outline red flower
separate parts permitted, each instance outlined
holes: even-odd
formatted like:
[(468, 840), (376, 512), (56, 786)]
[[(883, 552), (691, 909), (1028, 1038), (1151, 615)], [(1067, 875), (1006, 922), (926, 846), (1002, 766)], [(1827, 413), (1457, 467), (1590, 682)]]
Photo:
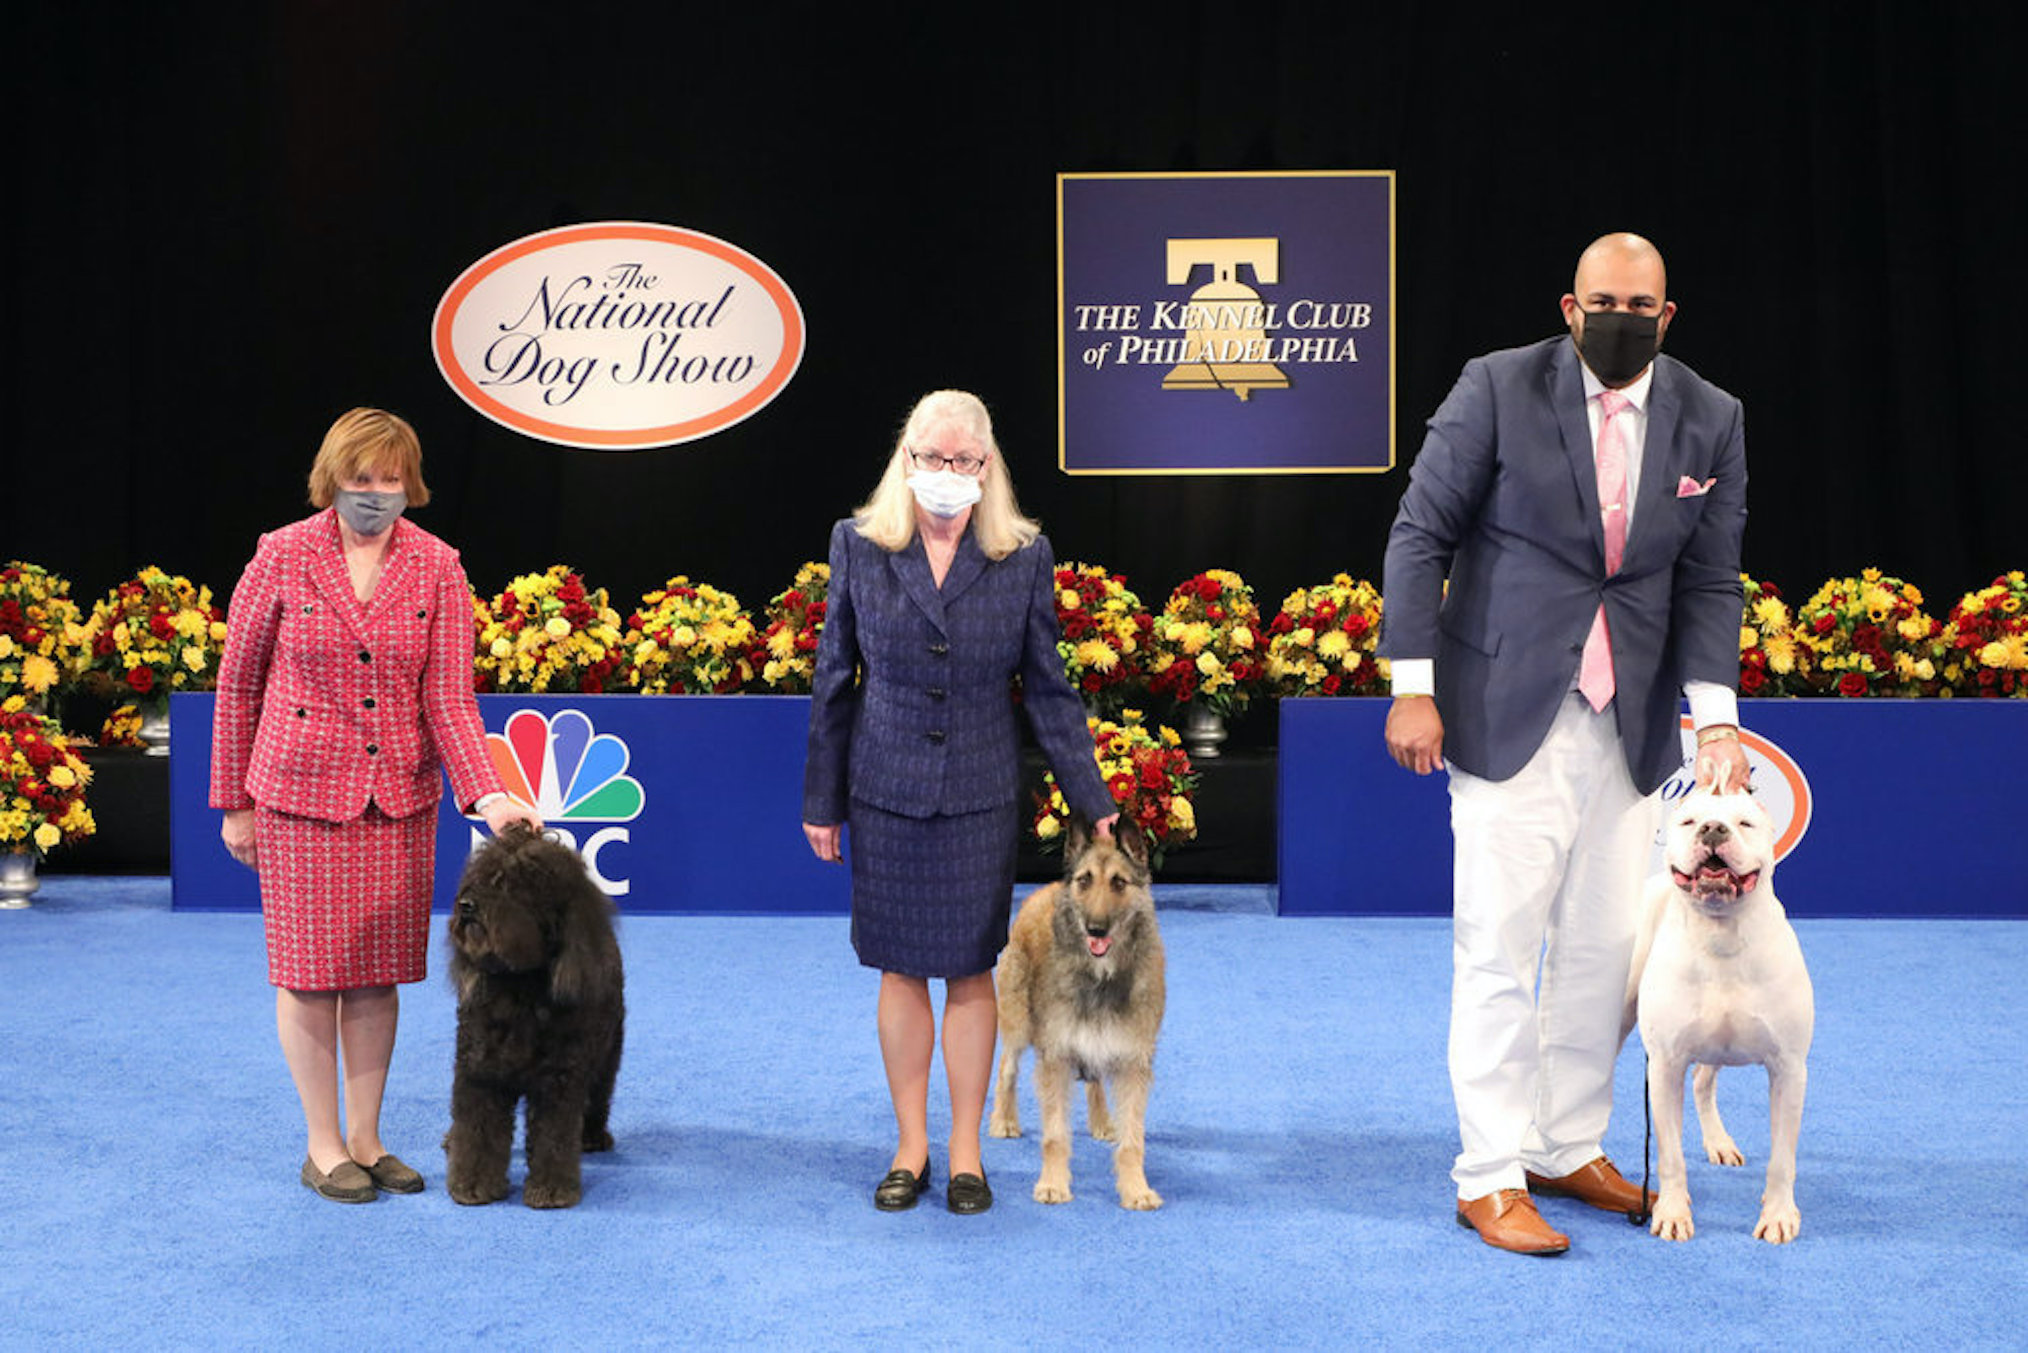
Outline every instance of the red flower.
[(1813, 627), (1816, 634), (1821, 635), (1829, 634), (1836, 626), (1836, 618), (1834, 614), (1827, 612), (1818, 616)]
[(1341, 684), (1340, 674), (1334, 673), (1328, 673), (1321, 682), (1321, 688), (1326, 695), (1335, 695)]
[(155, 684), (155, 675), (151, 668), (144, 665), (130, 668), (126, 674), (126, 680), (129, 686), (138, 693), (145, 694), (151, 692)]
[(1766, 684), (1766, 676), (1757, 666), (1743, 666), (1740, 675), (1739, 683), (1742, 694), (1753, 695), (1759, 692)]
[(1863, 696), (1867, 690), (1867, 680), (1862, 673), (1848, 671), (1839, 680), (1837, 690), (1839, 695), (1850, 697)]

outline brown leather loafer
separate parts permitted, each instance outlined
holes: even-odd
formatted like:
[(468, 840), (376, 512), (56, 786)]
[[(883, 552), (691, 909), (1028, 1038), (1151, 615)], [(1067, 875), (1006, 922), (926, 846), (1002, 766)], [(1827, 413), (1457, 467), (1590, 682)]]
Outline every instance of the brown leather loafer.
[[(1600, 1210), (1626, 1215), (1642, 1210), (1642, 1189), (1624, 1178), (1608, 1158), (1602, 1155), (1572, 1173), (1556, 1178), (1543, 1177), (1529, 1170), (1525, 1175), (1530, 1191), (1546, 1196), (1573, 1198)], [(1651, 1191), (1646, 1196), (1651, 1209), (1657, 1195)]]
[(324, 1198), (339, 1203), (360, 1203), (372, 1201), (378, 1196), (371, 1178), (361, 1166), (349, 1160), (343, 1161), (327, 1174), (318, 1170), (311, 1159), (306, 1157), (300, 1176), (302, 1183)]
[(422, 1192), (426, 1185), (421, 1174), (390, 1153), (382, 1155), (377, 1161), (362, 1167), (379, 1190), (408, 1194)]
[(1530, 1196), (1525, 1190), (1507, 1188), (1474, 1200), (1457, 1200), (1457, 1224), (1476, 1230), (1485, 1243), (1511, 1252), (1534, 1255), (1562, 1254), (1569, 1246), (1568, 1236), (1550, 1229), (1538, 1213)]

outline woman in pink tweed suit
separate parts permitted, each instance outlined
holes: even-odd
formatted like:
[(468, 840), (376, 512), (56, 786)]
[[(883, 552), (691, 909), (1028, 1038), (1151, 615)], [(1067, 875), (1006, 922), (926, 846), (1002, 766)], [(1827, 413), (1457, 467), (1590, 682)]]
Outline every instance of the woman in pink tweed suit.
[[(491, 766), (473, 692), (473, 622), (468, 584), (454, 549), (400, 517), (403, 507), (427, 503), (418, 440), (404, 419), (364, 407), (343, 415), (327, 433), (308, 478), (315, 515), (265, 535), (232, 594), (216, 703), (210, 803), (225, 812), (222, 835), (228, 851), (260, 874), (263, 917), (282, 1048), (302, 1104), (309, 1138), (301, 1182), (332, 1201), (369, 1201), (380, 1190), (419, 1192), (423, 1178), (384, 1149), (377, 1122), (399, 1016), (396, 985), (425, 976), (438, 800), (446, 767), (460, 806), (480, 811), (495, 831), (516, 818), (541, 824), (532, 810), (505, 795)], [(342, 1047), (345, 1094), (341, 1126), (338, 1064)]]

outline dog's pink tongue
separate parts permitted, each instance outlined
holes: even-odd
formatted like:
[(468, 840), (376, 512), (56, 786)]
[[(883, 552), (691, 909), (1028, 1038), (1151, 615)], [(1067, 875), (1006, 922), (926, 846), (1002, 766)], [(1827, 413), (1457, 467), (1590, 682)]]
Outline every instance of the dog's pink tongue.
[(1089, 952), (1095, 957), (1102, 957), (1107, 953), (1112, 942), (1110, 936), (1098, 937), (1087, 936), (1087, 945)]

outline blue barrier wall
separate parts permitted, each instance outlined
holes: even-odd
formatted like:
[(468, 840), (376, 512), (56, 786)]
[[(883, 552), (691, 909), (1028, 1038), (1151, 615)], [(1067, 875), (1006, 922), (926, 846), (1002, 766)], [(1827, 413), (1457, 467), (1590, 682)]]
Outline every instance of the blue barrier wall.
[[(570, 835), (623, 912), (843, 914), (850, 907), (847, 869), (815, 860), (798, 825), (809, 701), (799, 696), (656, 697), (624, 696), (480, 696), (481, 714), (509, 773), (525, 767), (548, 821)], [(220, 814), (207, 806), (213, 697), (205, 693), (172, 698), (171, 873), (174, 908), (204, 910), (258, 909), (256, 876), (227, 857), (218, 838)], [(454, 812), (447, 795), (439, 815), (436, 906), (446, 909), (476, 828)]]
[[(1793, 838), (1773, 877), (1778, 895), (1791, 915), (1827, 917), (2028, 917), (2028, 886), (2013, 850), (2028, 750), (2028, 701), (1869, 700), (1745, 700), (1740, 708), (1756, 785), (1776, 815), (1778, 832)], [(1414, 776), (1392, 764), (1381, 743), (1386, 699), (1309, 699), (1281, 701), (1278, 792), (1280, 911), (1284, 914), (1447, 914), (1450, 908), (1451, 851), (1445, 778)], [(1679, 791), (1688, 773), (1664, 788), (1665, 795)]]

